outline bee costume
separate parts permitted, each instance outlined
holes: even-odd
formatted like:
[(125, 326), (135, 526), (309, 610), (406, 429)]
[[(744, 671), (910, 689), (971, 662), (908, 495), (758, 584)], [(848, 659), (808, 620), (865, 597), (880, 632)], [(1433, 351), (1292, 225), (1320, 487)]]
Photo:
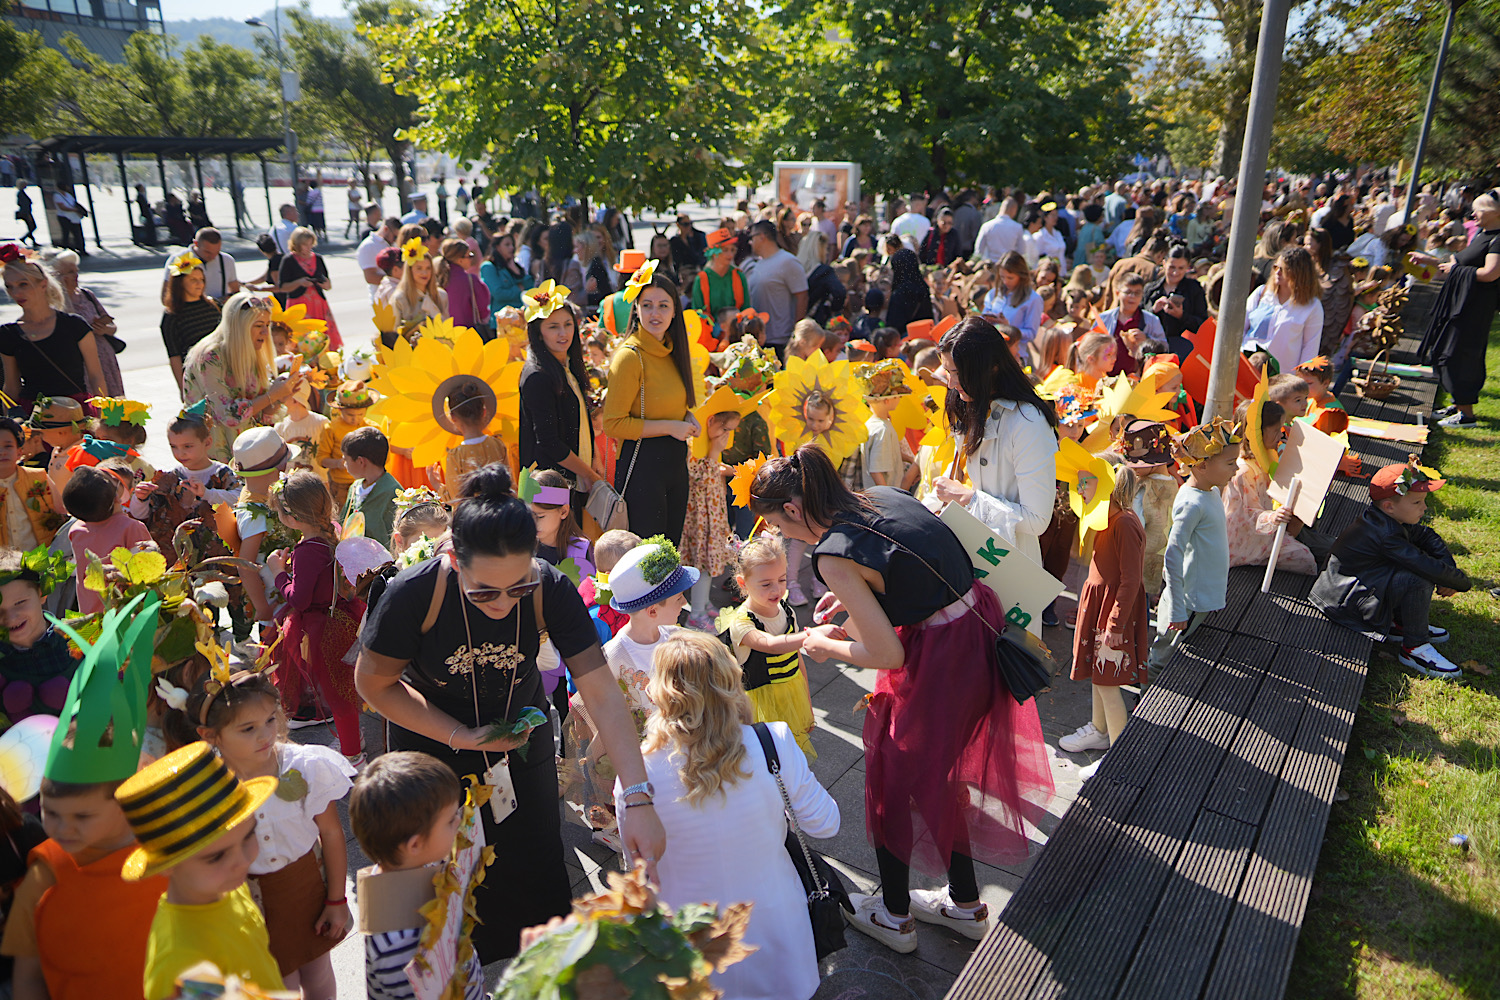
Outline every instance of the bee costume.
[(815, 760), (817, 755), (809, 736), (815, 724), (806, 676), (800, 667), (799, 650), (792, 650), (778, 654), (771, 654), (743, 645), (744, 637), (753, 629), (772, 635), (792, 635), (800, 631), (795, 612), (784, 597), (779, 604), (785, 624), (778, 628), (770, 627), (752, 612), (748, 601), (736, 608), (723, 610), (716, 624), (721, 639), (730, 647), (742, 669), (745, 688), (753, 705), (755, 722), (781, 721), (788, 725), (808, 760)]

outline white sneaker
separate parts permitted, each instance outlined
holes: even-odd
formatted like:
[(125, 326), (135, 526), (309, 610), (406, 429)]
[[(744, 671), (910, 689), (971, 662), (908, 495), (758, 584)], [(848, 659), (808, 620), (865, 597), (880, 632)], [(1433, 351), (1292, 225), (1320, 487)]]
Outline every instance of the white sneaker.
[(602, 846), (618, 854), (623, 854), (623, 848), (617, 830), (595, 830), (592, 835), (592, 841), (597, 845)]
[(951, 898), (950, 886), (932, 890), (915, 889), (910, 892), (912, 916), (921, 921), (945, 927), (973, 940), (982, 940), (989, 928), (987, 906), (982, 903), (974, 912), (958, 908)]
[(1403, 650), (1399, 655), (1399, 659), (1402, 664), (1430, 678), (1456, 681), (1460, 679), (1462, 674), (1461, 668), (1445, 657), (1430, 642), (1411, 650)]
[(1060, 738), (1058, 744), (1059, 748), (1066, 752), (1075, 753), (1096, 749), (1108, 749), (1110, 745), (1110, 739), (1107, 733), (1097, 730), (1090, 720), (1072, 734)]
[(1079, 770), (1079, 777), (1081, 782), (1086, 782), (1092, 778), (1096, 773), (1104, 758), (1099, 759)]
[(910, 916), (897, 928), (890, 927), (887, 923), (894, 923), (880, 896), (850, 893), (849, 898), (855, 913), (844, 912), (845, 919), (852, 928), (873, 938), (896, 952), (906, 954), (913, 952), (917, 946), (915, 922)]

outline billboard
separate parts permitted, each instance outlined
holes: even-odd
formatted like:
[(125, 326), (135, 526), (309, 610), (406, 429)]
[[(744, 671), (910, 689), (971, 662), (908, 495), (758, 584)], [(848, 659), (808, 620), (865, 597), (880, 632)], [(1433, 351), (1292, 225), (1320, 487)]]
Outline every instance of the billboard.
[(778, 203), (796, 207), (800, 211), (806, 211), (819, 199), (824, 200), (827, 216), (837, 222), (841, 222), (845, 214), (846, 205), (852, 202), (857, 208), (860, 198), (860, 164), (844, 161), (776, 161), (773, 165), (773, 182)]

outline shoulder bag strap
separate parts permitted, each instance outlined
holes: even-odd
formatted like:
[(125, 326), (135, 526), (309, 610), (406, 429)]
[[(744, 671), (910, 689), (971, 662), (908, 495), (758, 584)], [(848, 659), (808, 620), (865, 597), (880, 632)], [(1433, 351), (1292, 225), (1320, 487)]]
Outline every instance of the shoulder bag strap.
[(444, 558), (439, 569), (432, 596), (427, 613), (422, 623), (419, 634), (425, 635), (434, 627), (440, 614), (446, 593), (449, 571), (448, 561)]
[[(644, 435), (637, 440), (627, 472), (614, 504), (612, 504), (608, 520), (613, 520), (615, 506), (623, 501), (631, 477), (644, 442)], [(639, 401), (642, 421), (645, 422), (645, 411), (646, 395), (644, 382), (645, 378), (645, 369), (643, 355), (638, 348), (630, 347), (637, 359), (639, 369), (640, 395)]]
[(797, 821), (790, 799), (781, 776), (781, 764), (773, 740), (765, 723), (754, 723), (753, 728), (761, 745), (769, 769), (776, 783), (784, 805), (784, 812), (788, 823), (797, 840), (815, 886), (817, 895), (828, 896), (828, 887), (822, 878), (815, 863), (810, 849)]
[[(850, 520), (841, 523), (853, 525), (870, 532), (886, 540), (907, 554), (917, 559), (936, 576), (953, 595), (956, 600), (962, 600), (964, 595), (960, 594), (945, 577), (922, 556), (904, 544), (888, 535), (864, 523)], [(979, 618), (997, 639), (1001, 638), (1001, 633), (979, 614)]]
[[(547, 630), (543, 608), (543, 588), (540, 584), (533, 592), (533, 606), (535, 623), (539, 634), (546, 638)], [(533, 559), (533, 569), (540, 577), (540, 560)]]

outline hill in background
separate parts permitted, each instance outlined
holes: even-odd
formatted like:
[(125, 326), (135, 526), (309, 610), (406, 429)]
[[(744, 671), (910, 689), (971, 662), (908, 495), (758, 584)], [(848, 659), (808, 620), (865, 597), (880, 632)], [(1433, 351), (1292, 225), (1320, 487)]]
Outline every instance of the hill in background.
[[(166, 33), (173, 35), (183, 44), (190, 43), (202, 35), (208, 35), (218, 42), (255, 51), (255, 39), (262, 29), (253, 28), (239, 19), (229, 18), (204, 18), (183, 20), (168, 20), (163, 23)], [(341, 28), (352, 28), (352, 21), (345, 16), (324, 19)], [(269, 8), (261, 15), (268, 25), (272, 23), (273, 12)], [(282, 28), (286, 31), (288, 24), (284, 18)]]

